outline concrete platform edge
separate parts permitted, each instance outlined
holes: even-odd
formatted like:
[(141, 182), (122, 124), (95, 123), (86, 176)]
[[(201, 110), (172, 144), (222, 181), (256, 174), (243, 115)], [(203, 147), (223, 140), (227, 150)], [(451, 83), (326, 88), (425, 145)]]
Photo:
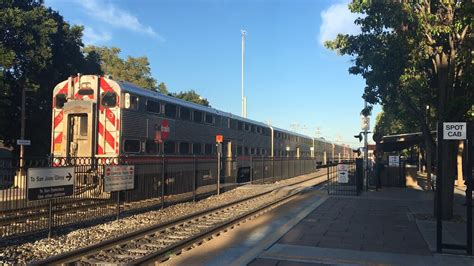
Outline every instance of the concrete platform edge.
[(238, 259), (229, 265), (246, 265), (267, 249), (271, 247), (275, 243), (283, 236), (292, 228), (302, 220), (310, 213), (319, 206), (326, 201), (327, 197), (321, 197), (315, 202), (301, 211), (293, 218), (286, 223), (273, 233), (274, 234), (269, 235), (263, 239), (255, 246), (249, 251), (244, 254)]

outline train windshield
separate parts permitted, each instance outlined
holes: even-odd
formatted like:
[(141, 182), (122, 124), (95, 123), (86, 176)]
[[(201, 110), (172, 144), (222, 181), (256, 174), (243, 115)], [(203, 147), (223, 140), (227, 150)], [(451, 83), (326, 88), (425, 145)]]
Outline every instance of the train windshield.
[(117, 102), (117, 96), (115, 92), (111, 92), (109, 91), (102, 94), (101, 102), (101, 105), (105, 107), (115, 107)]
[(67, 102), (67, 98), (66, 94), (57, 94), (55, 98), (55, 107), (59, 109), (63, 108), (64, 104)]

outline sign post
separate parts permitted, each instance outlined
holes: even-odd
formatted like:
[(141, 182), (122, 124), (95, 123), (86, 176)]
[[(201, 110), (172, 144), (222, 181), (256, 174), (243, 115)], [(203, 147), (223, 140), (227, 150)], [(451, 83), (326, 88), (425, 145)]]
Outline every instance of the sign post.
[[(472, 255), (472, 157), (472, 147), (469, 146), (469, 139), (467, 139), (467, 122), (446, 122), (440, 123), (439, 121), (437, 132), (438, 145), (437, 150), (438, 157), (437, 162), (436, 195), (437, 197), (436, 205), (437, 211), (437, 234), (437, 252), (442, 252), (443, 248), (454, 249), (464, 249), (470, 255)], [(467, 156), (468, 157), (467, 162), (468, 165), (466, 179), (466, 205), (467, 215), (466, 230), (467, 232), (466, 245), (456, 245), (443, 243), (442, 238), (442, 185), (443, 180), (442, 173), (442, 168), (443, 152), (442, 145), (445, 140), (457, 140), (466, 141), (465, 145), (468, 149)], [(472, 132), (468, 133), (472, 136)]]
[(217, 155), (217, 194), (220, 195), (220, 187), (221, 169), (221, 159), (222, 149), (223, 135), (216, 135), (216, 139)]
[(73, 167), (63, 167), (61, 168), (29, 168), (27, 172), (27, 197), (28, 201), (43, 200), (48, 200), (48, 238), (50, 238), (52, 233), (52, 199), (73, 195), (74, 189), (75, 172)]
[(104, 192), (112, 192), (117, 191), (117, 220), (119, 220), (120, 212), (120, 191), (124, 190), (133, 189), (134, 187), (134, 165), (123, 165), (119, 166), (105, 166), (104, 185)]

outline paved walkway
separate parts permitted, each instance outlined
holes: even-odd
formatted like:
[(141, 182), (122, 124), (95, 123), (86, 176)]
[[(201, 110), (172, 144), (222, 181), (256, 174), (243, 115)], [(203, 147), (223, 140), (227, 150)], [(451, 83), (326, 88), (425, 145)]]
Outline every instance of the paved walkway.
[[(432, 217), (433, 202), (432, 193), (418, 190), (392, 188), (379, 191), (366, 192), (358, 197), (331, 196), (288, 231), (274, 244), (257, 256), (249, 265), (313, 265), (336, 264), (369, 265), (378, 264), (401, 265), (474, 265), (474, 258), (466, 256), (440, 254), (434, 253), (436, 247), (435, 228), (436, 223)], [(462, 215), (459, 211), (466, 211), (458, 201), (454, 203), (460, 205), (454, 208), (459, 221), (444, 223), (444, 234), (446, 242), (461, 244), (465, 243), (466, 226), (462, 221)]]
[[(361, 265), (474, 265), (474, 258), (461, 255), (439, 254), (435, 252), (436, 245), (435, 228), (436, 222), (432, 216), (433, 204), (433, 193), (414, 189), (388, 189), (366, 192), (359, 196), (328, 196), (325, 188), (309, 188), (297, 199), (223, 234), (215, 239), (184, 253), (189, 255), (180, 256), (167, 262), (167, 265), (324, 265), (332, 264)], [(444, 233), (446, 242), (461, 244), (465, 243), (465, 224), (463, 220), (464, 207), (458, 196), (455, 205), (455, 214), (457, 218), (453, 221), (444, 223)]]
[(278, 243), (281, 244), (310, 246), (314, 247), (348, 249), (355, 250), (400, 253), (422, 255), (430, 255), (430, 252), (414, 221), (409, 220), (407, 214), (407, 206), (397, 201), (342, 197), (331, 197), (286, 234)]

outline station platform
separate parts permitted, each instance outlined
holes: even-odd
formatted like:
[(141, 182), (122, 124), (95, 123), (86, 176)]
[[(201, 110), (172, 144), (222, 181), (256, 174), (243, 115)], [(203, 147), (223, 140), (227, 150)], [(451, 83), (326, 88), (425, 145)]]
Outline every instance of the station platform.
[[(474, 257), (457, 254), (440, 254), (435, 252), (436, 244), (435, 226), (436, 222), (432, 215), (433, 205), (433, 192), (406, 188), (394, 188), (365, 192), (358, 196), (328, 196), (324, 188), (308, 188), (300, 198), (223, 234), (222, 235), (167, 262), (168, 265), (323, 265), (331, 264), (364, 265), (474, 265)], [(452, 243), (465, 243), (465, 222), (458, 212), (464, 210), (458, 206), (455, 210), (457, 221), (444, 223), (444, 231), (445, 241)]]

